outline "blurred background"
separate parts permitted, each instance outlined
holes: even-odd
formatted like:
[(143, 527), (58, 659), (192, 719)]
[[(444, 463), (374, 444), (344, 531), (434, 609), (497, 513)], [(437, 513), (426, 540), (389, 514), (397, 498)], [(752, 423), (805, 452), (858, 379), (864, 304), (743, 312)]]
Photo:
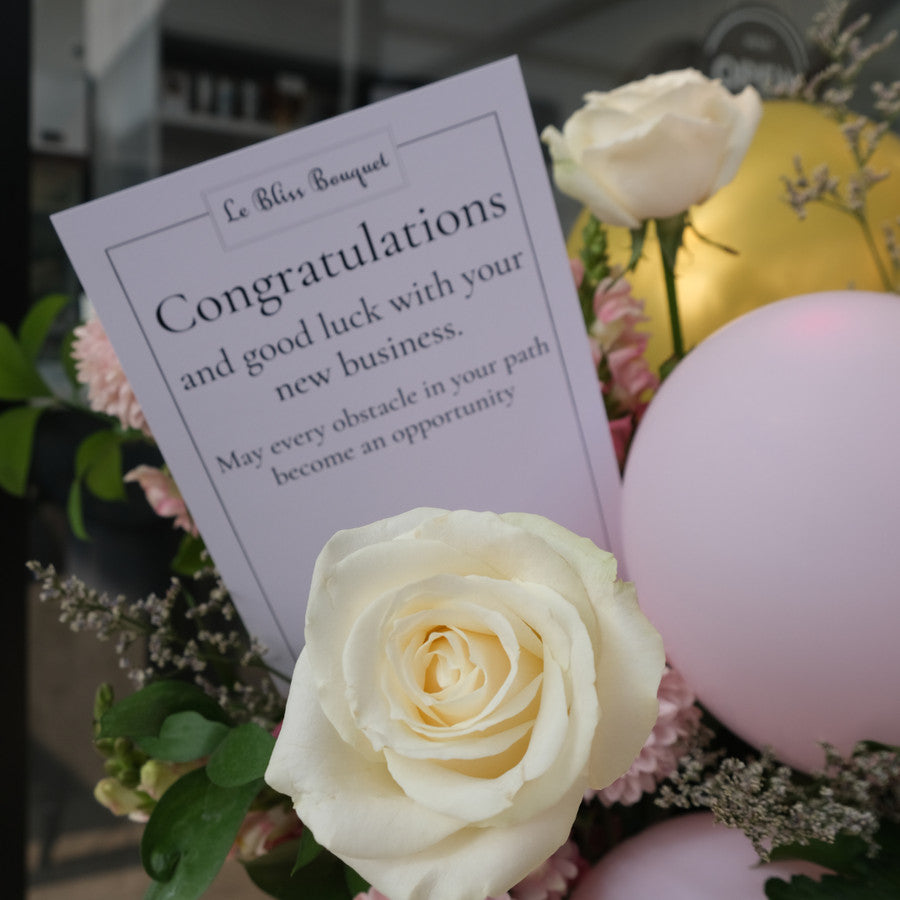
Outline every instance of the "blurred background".
[[(764, 93), (819, 64), (805, 34), (820, 0), (773, 0), (767, 3), (734, 3), (717, 0), (368, 0), (8, 0), (5, 16), (5, 167), (7, 214), (13, 219), (4, 264), (9, 284), (2, 319), (15, 326), (30, 303), (51, 292), (79, 295), (79, 287), (49, 222), (50, 213), (493, 60), (517, 53), (521, 62), (538, 131), (548, 124), (562, 125), (588, 90), (603, 90), (650, 73), (693, 66), (739, 90), (751, 82)], [(22, 559), (37, 558), (77, 573), (91, 584), (135, 595), (164, 587), (175, 538), (170, 528), (140, 504), (96, 504), (88, 511), (93, 539), (88, 545), (68, 536), (64, 508), (79, 423), (49, 417), (38, 436), (30, 492), (24, 502), (1, 498), (8, 616), (4, 660), (14, 714), (23, 745), (12, 744), (9, 773), (25, 768), (27, 779), (15, 778), (9, 801), (22, 808), (24, 847), (11, 848), (24, 861), (23, 894), (33, 898), (140, 897), (147, 883), (137, 862), (140, 826), (116, 819), (92, 800), (91, 789), (103, 772), (90, 743), (91, 701), (97, 683), (115, 679), (115, 655), (90, 637), (73, 637), (35, 597), (23, 574)], [(850, 15), (871, 14), (873, 37), (900, 26), (900, 1), (851, 2)], [(242, 869), (235, 865), (213, 887), (211, 898), (242, 897), (250, 888)], [(900, 76), (900, 45), (895, 45), (868, 68), (865, 83)], [(54, 377), (53, 355), (79, 313), (73, 303), (48, 348), (47, 377)], [(558, 195), (561, 225), (568, 232), (580, 210)]]

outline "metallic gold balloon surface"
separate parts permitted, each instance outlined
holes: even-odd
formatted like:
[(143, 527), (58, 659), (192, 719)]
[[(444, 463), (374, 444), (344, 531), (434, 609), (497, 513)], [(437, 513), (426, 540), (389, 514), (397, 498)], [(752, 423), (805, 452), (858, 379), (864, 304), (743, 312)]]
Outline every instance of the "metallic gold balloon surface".
[[(736, 178), (703, 204), (690, 210), (697, 232), (738, 252), (736, 256), (704, 243), (687, 230), (677, 265), (677, 287), (684, 340), (688, 349), (731, 320), (763, 304), (805, 293), (846, 288), (885, 291), (859, 226), (848, 214), (816, 204), (808, 205), (806, 219), (801, 222), (786, 201), (781, 175), (794, 176), (793, 158), (799, 154), (808, 176), (821, 162), (843, 180), (854, 168), (849, 150), (835, 121), (809, 104), (791, 101), (767, 101), (760, 125)], [(659, 249), (650, 228), (641, 261), (630, 277), (636, 297), (644, 297), (652, 334), (646, 355), (654, 370), (673, 352)], [(890, 169), (890, 176), (870, 191), (869, 222), (880, 243), (880, 224), (900, 216), (900, 138), (888, 133), (870, 164), (875, 171)], [(630, 233), (614, 227), (610, 231), (611, 260), (625, 265), (630, 249)], [(587, 213), (582, 213), (567, 242), (570, 255), (577, 255)]]

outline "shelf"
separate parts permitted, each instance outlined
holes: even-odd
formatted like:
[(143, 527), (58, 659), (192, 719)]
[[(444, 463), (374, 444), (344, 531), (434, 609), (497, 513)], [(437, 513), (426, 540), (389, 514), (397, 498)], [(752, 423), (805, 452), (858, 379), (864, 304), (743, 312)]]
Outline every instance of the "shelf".
[(159, 114), (159, 124), (165, 128), (180, 129), (254, 140), (272, 137), (279, 133), (279, 129), (272, 123), (221, 116), (209, 113), (189, 112), (179, 112), (162, 109)]

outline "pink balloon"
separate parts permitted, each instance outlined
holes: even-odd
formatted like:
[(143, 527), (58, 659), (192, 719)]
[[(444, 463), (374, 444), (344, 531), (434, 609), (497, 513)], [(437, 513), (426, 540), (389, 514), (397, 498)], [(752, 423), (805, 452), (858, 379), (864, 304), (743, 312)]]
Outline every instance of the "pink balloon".
[(641, 606), (660, 631), (670, 657), (701, 700), (725, 725), (756, 747), (771, 746), (782, 761), (805, 770), (820, 767), (825, 759), (816, 742), (826, 739), (847, 753), (861, 739), (900, 743), (900, 296), (863, 292), (830, 292), (801, 296), (760, 308), (730, 323), (691, 352), (661, 388), (636, 434), (625, 475), (623, 499), (623, 542), (627, 573), (635, 582)]
[(768, 878), (779, 877), (786, 880), (795, 874), (819, 875), (826, 870), (812, 864), (801, 862), (781, 862), (761, 865), (752, 845), (741, 831), (715, 824), (711, 814), (699, 813), (668, 820), (652, 827), (627, 840), (601, 859), (597, 866), (585, 875), (572, 895), (572, 900), (724, 900), (764, 900), (763, 886)]

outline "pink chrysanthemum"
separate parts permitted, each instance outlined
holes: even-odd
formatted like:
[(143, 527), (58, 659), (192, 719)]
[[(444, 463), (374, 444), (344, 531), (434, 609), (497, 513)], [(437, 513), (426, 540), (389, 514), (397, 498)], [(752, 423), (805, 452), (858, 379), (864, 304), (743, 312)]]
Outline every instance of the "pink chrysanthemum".
[(75, 362), (78, 380), (88, 388), (88, 402), (93, 410), (117, 417), (124, 427), (140, 430), (150, 437), (150, 430), (141, 408), (125, 375), (118, 358), (99, 319), (93, 317), (74, 330), (75, 339), (72, 346), (72, 356)]
[(148, 502), (156, 514), (162, 517), (170, 517), (174, 519), (173, 525), (197, 537), (198, 531), (174, 480), (167, 471), (146, 465), (141, 465), (124, 475), (124, 482), (137, 482), (142, 488)]
[[(486, 898), (486, 900), (562, 900), (575, 880), (588, 868), (587, 863), (581, 857), (577, 847), (573, 841), (568, 841), (548, 859), (506, 893), (502, 895)], [(357, 894), (353, 900), (390, 900), (375, 888), (370, 888), (367, 892)]]
[[(352, 900), (391, 900), (373, 887), (366, 892), (358, 893)], [(498, 897), (489, 897), (485, 900), (512, 900), (509, 893), (507, 893)]]
[(659, 705), (659, 716), (652, 732), (628, 772), (604, 789), (586, 793), (585, 799), (597, 796), (606, 807), (616, 803), (628, 806), (637, 802), (643, 794), (655, 791), (657, 785), (675, 770), (686, 741), (698, 728), (701, 712), (695, 703), (695, 696), (679, 673), (667, 665), (658, 690)]
[(576, 844), (570, 840), (565, 843), (548, 859), (511, 889), (510, 894), (512, 900), (561, 900), (568, 892), (570, 887), (587, 867), (586, 862), (581, 857)]

